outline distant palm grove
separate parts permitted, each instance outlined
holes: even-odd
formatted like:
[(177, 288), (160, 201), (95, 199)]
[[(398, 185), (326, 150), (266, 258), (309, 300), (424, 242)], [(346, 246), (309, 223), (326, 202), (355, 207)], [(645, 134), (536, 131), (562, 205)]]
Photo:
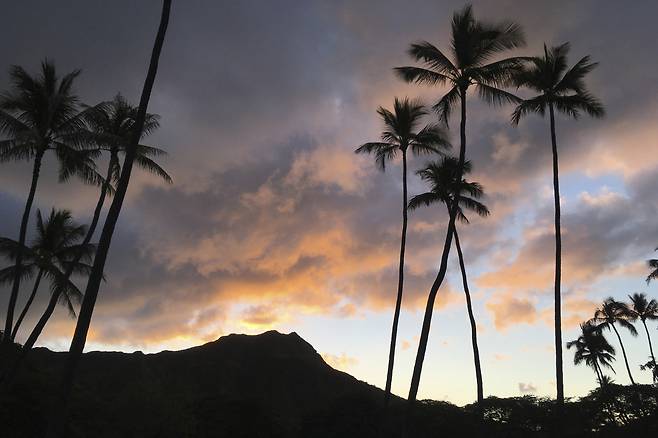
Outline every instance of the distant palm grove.
[[(511, 21), (492, 22), (478, 19), (470, 5), (453, 14), (450, 40), (436, 44), (424, 40), (409, 45), (410, 66), (394, 66), (392, 73), (404, 82), (446, 90), (440, 99), (426, 106), (421, 100), (392, 96), (392, 106), (375, 109), (382, 123), (381, 137), (357, 146), (355, 153), (374, 155), (375, 164), (382, 172), (400, 164), (402, 186), (400, 205), (401, 223), (397, 284), (389, 286), (393, 315), (390, 336), (377, 341), (389, 346), (382, 411), (396, 410), (396, 398), (392, 394), (399, 320), (404, 301), (405, 252), (415, 250), (407, 246), (407, 230), (415, 209), (426, 208), (448, 213), (443, 247), (437, 249), (439, 265), (428, 293), (400, 435), (412, 437), (418, 409), (425, 409), (417, 399), (437, 295), (444, 282), (453, 245), (456, 251), (470, 327), (475, 388), (473, 413), (486, 419), (495, 397), (488, 395), (480, 358), (477, 321), (468, 279), (468, 255), (460, 238), (468, 234), (471, 217), (488, 218), (484, 186), (468, 177), (476, 166), (487, 167), (469, 159), (468, 103), (477, 98), (491, 106), (509, 106), (510, 123), (517, 126), (530, 116), (546, 118), (546, 148), (551, 151), (554, 224), (554, 258), (545, 261), (554, 267), (554, 292), (555, 401), (549, 401), (557, 417), (569, 400), (564, 395), (563, 346), (573, 357), (573, 364), (589, 367), (599, 388), (592, 393), (605, 398), (616, 392), (642, 405), (658, 382), (658, 370), (651, 337), (658, 315), (658, 302), (645, 293), (628, 290), (626, 302), (602, 296), (590, 319), (581, 322), (578, 339), (562, 339), (562, 254), (570, 249), (562, 247), (560, 202), (559, 127), (583, 117), (603, 118), (605, 107), (587, 88), (587, 80), (598, 65), (587, 56), (571, 60), (569, 43), (545, 44), (543, 52), (531, 57), (513, 54), (525, 46), (523, 26)], [(87, 106), (74, 90), (80, 71), (61, 73), (52, 59), (43, 60), (38, 71), (31, 72), (20, 66), (9, 67), (10, 88), (0, 93), (0, 163), (28, 162), (33, 170), (26, 177), (24, 209), (14, 236), (0, 236), (0, 286), (6, 291), (7, 309), (1, 334), (0, 393), (10, 391), (59, 304), (77, 323), (48, 422), (48, 437), (65, 437), (72, 388), (89, 331), (95, 304), (105, 279), (104, 270), (112, 238), (133, 171), (147, 171), (169, 184), (174, 181), (158, 160), (167, 153), (157, 145), (149, 144), (148, 137), (160, 126), (161, 116), (146, 112), (168, 24), (171, 0), (165, 0), (141, 99), (134, 105), (113, 89), (107, 100)], [(68, 209), (52, 205), (48, 211), (34, 208), (35, 200), (40, 199), (40, 178), (43, 168), (57, 166), (59, 179), (63, 183), (75, 178), (97, 189), (97, 201), (89, 207), (90, 224), (80, 224)], [(646, 355), (640, 358), (628, 356), (623, 342), (629, 336), (646, 338)], [(408, 181), (415, 176), (428, 187), (424, 193), (408, 194)], [(647, 285), (658, 278), (658, 259), (648, 260)], [(637, 412), (608, 419), (614, 424), (627, 425)], [(655, 385), (639, 385), (635, 378), (643, 372), (651, 377)], [(34, 298), (47, 293), (47, 306), (39, 309)], [(453, 126), (458, 140), (452, 145), (449, 128)], [(609, 373), (630, 387), (620, 388)]]

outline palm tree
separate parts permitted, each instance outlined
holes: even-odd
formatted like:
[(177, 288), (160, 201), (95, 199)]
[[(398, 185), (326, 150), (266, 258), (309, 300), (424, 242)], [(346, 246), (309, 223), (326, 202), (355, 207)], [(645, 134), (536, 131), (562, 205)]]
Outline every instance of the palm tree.
[(72, 84), (81, 71), (76, 70), (59, 79), (54, 65), (46, 59), (41, 65), (41, 73), (37, 76), (32, 76), (20, 66), (14, 66), (9, 70), (13, 90), (0, 95), (0, 130), (7, 138), (0, 142), (0, 162), (13, 161), (33, 161), (31, 182), (21, 222), (18, 241), (19, 245), (16, 257), (16, 267), (7, 309), (3, 342), (10, 342), (15, 308), (20, 287), (22, 261), (29, 218), (37, 187), (43, 158), (47, 151), (54, 151), (60, 162), (60, 180), (67, 180), (71, 174), (77, 174), (88, 182), (100, 183), (100, 179), (96, 173), (93, 162), (94, 152), (84, 151), (85, 137), (80, 135), (83, 124), (78, 108), (78, 99), (73, 93)]
[[(105, 102), (93, 107), (87, 108), (84, 115), (86, 134), (90, 142), (96, 145), (98, 151), (109, 152), (108, 165), (106, 175), (101, 185), (100, 195), (93, 213), (92, 220), (83, 242), (83, 246), (89, 244), (97, 227), (106, 197), (114, 193), (113, 185), (118, 182), (121, 171), (120, 156), (126, 153), (127, 148), (135, 121), (137, 110), (124, 99), (121, 95), (117, 95), (112, 102)], [(173, 183), (170, 175), (151, 158), (167, 155), (165, 151), (155, 147), (139, 144), (136, 152), (134, 161), (140, 167), (160, 177), (168, 183)], [(55, 309), (61, 291), (55, 290), (46, 309), (23, 346), (24, 355), (33, 347), (41, 334)], [(144, 124), (140, 138), (144, 138), (159, 127), (159, 116), (152, 114), (146, 114)], [(67, 279), (74, 273), (72, 268), (63, 273)], [(73, 260), (72, 267), (80, 260), (79, 257)]]
[[(491, 58), (502, 52), (519, 47), (525, 44), (523, 33), (519, 25), (512, 22), (489, 23), (476, 20), (470, 5), (453, 14), (451, 50), (452, 60), (436, 47), (428, 42), (412, 43), (409, 53), (415, 60), (423, 63), (423, 67), (401, 67), (394, 69), (404, 81), (433, 85), (449, 83), (451, 89), (432, 107), (438, 112), (440, 119), (447, 123), (453, 108), (459, 104), (461, 111), (459, 165), (460, 170), (465, 162), (466, 148), (466, 102), (467, 92), (471, 85), (475, 86), (480, 97), (490, 104), (498, 105), (508, 102), (517, 102), (517, 98), (499, 88), (506, 85), (511, 79), (513, 71), (521, 65), (523, 58), (509, 58), (490, 62)], [(410, 408), (416, 400), (429, 334), (435, 299), (446, 273), (448, 258), (455, 226), (456, 211), (454, 207), (451, 213), (442, 254), (439, 270), (429, 292), (408, 398)]]
[(577, 339), (566, 344), (568, 349), (575, 348), (574, 360), (574, 364), (578, 365), (584, 362), (588, 366), (595, 370), (599, 384), (603, 387), (609, 380), (603, 375), (602, 366), (614, 371), (612, 363), (615, 359), (615, 349), (607, 341), (597, 326), (590, 322), (580, 324), (581, 334)]
[(654, 299), (648, 300), (646, 294), (642, 293), (636, 293), (629, 296), (631, 302), (631, 306), (627, 306), (628, 317), (632, 320), (635, 320), (639, 319), (642, 323), (645, 329), (650, 352), (651, 361), (655, 370), (656, 361), (652, 346), (650, 335), (646, 323), (647, 320), (658, 320), (658, 302)]
[(622, 327), (627, 329), (633, 336), (637, 336), (637, 331), (631, 322), (629, 322), (629, 310), (624, 304), (616, 301), (610, 297), (605, 300), (595, 312), (594, 317), (590, 320), (594, 324), (598, 324), (599, 329), (606, 329), (614, 331), (619, 341), (627, 370), (631, 383), (635, 386), (635, 382), (632, 376), (623, 343), (615, 324), (616, 323)]
[[(52, 209), (50, 214), (45, 221), (39, 209), (36, 215), (36, 237), (32, 245), (24, 250), (26, 264), (23, 265), (23, 271), (31, 277), (36, 270), (37, 274), (31, 293), (14, 325), (10, 340), (14, 340), (23, 320), (32, 304), (42, 279), (44, 276), (50, 280), (52, 290), (61, 290), (60, 302), (67, 306), (70, 314), (76, 316), (72, 301), (81, 301), (82, 294), (73, 283), (67, 280), (62, 286), (63, 272), (70, 268), (77, 274), (86, 274), (91, 266), (80, 261), (74, 261), (79, 252), (85, 261), (91, 260), (95, 247), (89, 243), (82, 245), (77, 242), (86, 234), (86, 226), (75, 224), (69, 211)], [(18, 242), (4, 238), (0, 238), (0, 251), (10, 256), (15, 255)], [(0, 275), (0, 281), (10, 279), (11, 275)], [(11, 266), (3, 271), (15, 270), (15, 266)]]
[(517, 87), (526, 87), (539, 94), (531, 98), (524, 100), (517, 106), (512, 115), (512, 122), (517, 125), (521, 118), (530, 113), (537, 113), (543, 116), (548, 108), (550, 120), (550, 131), (552, 147), (553, 169), (555, 240), (554, 316), (555, 334), (557, 399), (561, 405), (564, 401), (563, 364), (562, 359), (561, 304), (561, 238), (558, 154), (554, 114), (556, 110), (575, 119), (583, 112), (593, 117), (603, 117), (604, 109), (601, 103), (587, 91), (584, 81), (585, 76), (597, 66), (586, 55), (567, 71), (567, 56), (569, 49), (569, 43), (549, 49), (544, 45), (544, 56), (530, 58), (528, 63), (514, 75)]
[[(647, 262), (648, 267), (652, 270), (646, 279), (648, 285), (652, 281), (650, 280), (658, 279), (658, 259), (649, 259)], [(655, 249), (658, 250), (658, 248)]]
[(407, 223), (407, 150), (415, 155), (437, 153), (450, 147), (446, 132), (437, 125), (431, 124), (418, 130), (421, 119), (428, 112), (420, 102), (407, 99), (400, 100), (395, 98), (393, 112), (380, 106), (377, 111), (384, 123), (385, 130), (381, 135), (381, 141), (365, 143), (356, 149), (355, 153), (374, 153), (377, 166), (384, 172), (386, 163), (401, 154), (402, 160), (402, 189), (403, 195), (401, 244), (400, 249), (397, 294), (392, 329), (385, 392), (384, 405), (387, 406), (390, 398), (393, 372), (398, 325), (401, 308), (403, 291), (404, 263)]
[(162, 14), (151, 57), (149, 66), (133, 128), (131, 132), (131, 138), (126, 149), (125, 159), (117, 185), (116, 192), (106, 218), (99, 241), (98, 247), (84, 296), (64, 371), (63, 381), (53, 417), (46, 436), (52, 438), (63, 436), (71, 388), (79, 361), (82, 355), (94, 308), (103, 276), (103, 272), (113, 233), (119, 217), (128, 186), (139, 143), (145, 122), (148, 104), (157, 73), (159, 59), (168, 25), (171, 6), (171, 0), (163, 0)]
[[(444, 204), (450, 212), (455, 199), (459, 199), (459, 204), (456, 209), (458, 219), (466, 225), (470, 222), (463, 212), (464, 208), (473, 211), (483, 218), (490, 214), (488, 208), (477, 199), (483, 197), (483, 188), (479, 183), (466, 181), (463, 177), (459, 185), (456, 178), (459, 173), (458, 159), (451, 157), (445, 157), (440, 163), (436, 162), (429, 163), (424, 169), (419, 170), (417, 174), (425, 181), (429, 183), (431, 187), (430, 191), (413, 197), (409, 203), (409, 208), (413, 210), (421, 206), (428, 206), (435, 203)], [(479, 405), (483, 400), (483, 385), (477, 337), (477, 329), (474, 316), (463, 255), (456, 227), (454, 233), (456, 248), (458, 253), (463, 285), (471, 328), (472, 342), (477, 388), (477, 398)], [(471, 161), (465, 161), (461, 174), (465, 175), (471, 172)]]

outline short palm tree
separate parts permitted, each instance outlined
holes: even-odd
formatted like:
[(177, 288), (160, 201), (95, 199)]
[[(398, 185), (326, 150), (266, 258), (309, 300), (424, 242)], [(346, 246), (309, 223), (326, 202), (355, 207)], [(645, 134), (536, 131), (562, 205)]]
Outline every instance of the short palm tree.
[[(75, 315), (73, 301), (80, 301), (82, 294), (76, 286), (69, 279), (64, 280), (64, 271), (70, 268), (77, 274), (87, 274), (91, 266), (86, 264), (91, 258), (95, 247), (90, 244), (80, 245), (79, 240), (86, 234), (86, 226), (76, 224), (73, 220), (70, 212), (66, 210), (53, 210), (45, 221), (39, 209), (36, 215), (36, 236), (31, 246), (24, 249), (25, 263), (22, 269), (25, 275), (32, 276), (36, 270), (37, 275), (31, 293), (14, 325), (11, 340), (15, 339), (20, 326), (30, 308), (37, 293), (41, 281), (44, 277), (50, 280), (52, 291), (60, 290), (59, 301), (67, 307), (71, 315)], [(0, 250), (12, 259), (17, 252), (18, 242), (4, 238), (0, 238)], [(5, 275), (14, 270), (15, 265), (0, 271), (0, 281), (9, 280), (13, 275)], [(82, 261), (73, 262), (78, 253), (82, 254)]]
[[(88, 229), (82, 244), (83, 246), (89, 244), (97, 227), (106, 197), (114, 192), (113, 184), (118, 182), (121, 171), (121, 155), (125, 155), (135, 121), (136, 108), (128, 103), (120, 94), (112, 100), (87, 109), (84, 116), (86, 134), (92, 143), (101, 151), (109, 154), (107, 172), (102, 184), (100, 194)], [(135, 156), (135, 163), (140, 167), (160, 177), (168, 183), (172, 183), (171, 177), (153, 158), (166, 155), (165, 151), (155, 147), (139, 144)], [(59, 291), (55, 290), (45, 312), (37, 323), (23, 346), (23, 350), (27, 351), (33, 347), (46, 325), (56, 307)], [(159, 116), (152, 114), (146, 114), (144, 124), (140, 138), (144, 138), (159, 127)], [(72, 268), (80, 259), (75, 257), (70, 269), (65, 272), (64, 276), (68, 278), (74, 273)], [(79, 257), (83, 257), (84, 253), (80, 253)]]
[[(651, 271), (647, 277), (646, 279), (647, 283), (650, 283), (652, 279), (653, 280), (658, 279), (658, 259), (649, 259), (647, 262), (648, 267), (652, 270)], [(658, 250), (658, 248), (655, 249)]]
[(539, 94), (519, 103), (512, 115), (512, 122), (517, 125), (521, 118), (531, 113), (544, 115), (548, 109), (550, 121), (550, 131), (552, 147), (554, 202), (555, 244), (554, 312), (557, 398), (559, 403), (563, 403), (564, 399), (562, 352), (561, 309), (561, 219), (559, 185), (558, 151), (556, 138), (555, 115), (556, 110), (576, 120), (583, 111), (593, 117), (603, 117), (604, 109), (601, 103), (587, 91), (584, 81), (586, 75), (594, 69), (597, 64), (590, 61), (589, 57), (585, 56), (567, 71), (567, 56), (569, 49), (569, 43), (549, 49), (544, 45), (544, 56), (530, 58), (528, 63), (515, 74), (515, 82), (518, 87), (525, 87)]
[[(427, 206), (437, 203), (445, 205), (450, 213), (453, 204), (457, 198), (459, 202), (457, 209), (457, 217), (463, 224), (468, 224), (469, 220), (464, 213), (464, 208), (473, 211), (481, 217), (487, 217), (490, 213), (486, 206), (476, 199), (483, 197), (483, 188), (479, 183), (466, 181), (463, 177), (459, 184), (457, 178), (460, 173), (458, 159), (451, 157), (446, 157), (440, 162), (432, 162), (416, 173), (431, 186), (430, 191), (413, 197), (409, 203), (409, 208), (413, 210), (422, 206)], [(483, 401), (483, 384), (477, 337), (477, 329), (473, 311), (465, 264), (456, 226), (455, 225), (454, 234), (456, 247), (458, 255), (467, 307), (471, 328), (472, 342), (477, 388), (477, 398), (479, 404)], [(462, 169), (462, 176), (470, 173), (472, 169), (470, 161), (466, 161)]]
[[(524, 59), (516, 57), (492, 61), (493, 57), (508, 50), (520, 47), (526, 43), (520, 26), (512, 22), (488, 23), (476, 19), (470, 4), (453, 15), (450, 53), (451, 57), (446, 56), (440, 49), (426, 41), (412, 44), (409, 53), (415, 60), (423, 63), (422, 67), (412, 66), (395, 68), (396, 73), (405, 81), (431, 85), (449, 84), (450, 90), (432, 107), (438, 112), (440, 119), (447, 123), (454, 107), (459, 106), (461, 114), (460, 133), (459, 168), (461, 169), (466, 159), (466, 112), (467, 92), (471, 86), (475, 86), (480, 97), (490, 104), (498, 105), (510, 102), (517, 102), (518, 98), (500, 88), (507, 85)], [(439, 269), (429, 292), (408, 398), (412, 406), (416, 399), (430, 330), (432, 315), (437, 294), (446, 274), (448, 259), (455, 227), (456, 211), (451, 211)]]
[(78, 100), (73, 91), (73, 82), (80, 72), (76, 70), (59, 79), (53, 64), (47, 60), (41, 63), (41, 73), (37, 76), (32, 76), (20, 66), (13, 66), (10, 70), (12, 90), (0, 95), (0, 131), (7, 139), (0, 141), (0, 162), (13, 161), (33, 161), (31, 182), (20, 226), (16, 259), (16, 268), (8, 303), (3, 342), (9, 342), (12, 331), (14, 313), (20, 287), (22, 262), (30, 213), (34, 200), (44, 155), (52, 150), (60, 161), (60, 180), (67, 180), (71, 174), (81, 175), (88, 182), (100, 183), (93, 161), (94, 153), (90, 151), (84, 151), (85, 138), (81, 133), (83, 123), (79, 111)]
[(590, 322), (587, 322), (580, 325), (581, 330), (581, 334), (577, 339), (566, 344), (568, 349), (575, 348), (574, 362), (575, 366), (584, 363), (596, 372), (598, 383), (603, 387), (607, 381), (603, 373), (602, 366), (614, 371), (612, 363), (615, 359), (615, 349), (607, 341), (597, 326)]
[(591, 320), (592, 324), (597, 324), (600, 329), (606, 329), (614, 331), (619, 342), (627, 370), (629, 378), (632, 384), (635, 384), (629, 365), (623, 342), (615, 324), (617, 324), (626, 329), (634, 336), (637, 336), (637, 331), (633, 325), (629, 320), (629, 309), (622, 303), (617, 301), (612, 298), (607, 298), (595, 312), (594, 316)]
[(389, 353), (384, 403), (387, 407), (390, 398), (399, 318), (400, 314), (403, 294), (404, 264), (407, 223), (407, 150), (415, 155), (439, 153), (450, 147), (446, 132), (437, 125), (431, 124), (419, 129), (422, 119), (428, 112), (419, 101), (412, 101), (406, 98), (401, 100), (395, 98), (393, 112), (380, 106), (377, 111), (384, 123), (385, 129), (381, 135), (381, 141), (365, 143), (356, 149), (355, 153), (369, 153), (374, 154), (377, 165), (381, 170), (385, 170), (386, 163), (400, 155), (402, 160), (402, 188), (403, 196), (402, 219), (402, 230), (399, 263), (397, 295), (394, 313)]
[(658, 320), (658, 301), (654, 299), (649, 300), (645, 293), (636, 293), (629, 296), (631, 302), (631, 306), (627, 306), (628, 316), (631, 320), (640, 320), (644, 326), (650, 351), (651, 362), (654, 370), (655, 368), (656, 361), (652, 346), (650, 335), (646, 323), (647, 320)]

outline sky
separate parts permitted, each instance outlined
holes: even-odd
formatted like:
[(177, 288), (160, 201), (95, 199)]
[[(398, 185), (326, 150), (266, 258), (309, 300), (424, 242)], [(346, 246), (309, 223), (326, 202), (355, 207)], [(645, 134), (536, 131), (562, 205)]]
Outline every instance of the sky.
[[(412, 41), (425, 40), (447, 50), (451, 14), (464, 5), (455, 1), (175, 1), (149, 111), (161, 115), (161, 128), (145, 141), (170, 153), (161, 162), (175, 180), (171, 186), (144, 172), (134, 172), (110, 252), (86, 350), (156, 351), (186, 348), (232, 333), (297, 332), (334, 366), (383, 388), (396, 287), (401, 213), (401, 168), (396, 161), (380, 173), (371, 157), (353, 154), (361, 143), (378, 140), (382, 127), (376, 112), (377, 106), (391, 107), (394, 97), (410, 96), (432, 105), (446, 89), (405, 84), (394, 76), (393, 67), (413, 64), (406, 51)], [(514, 19), (525, 28), (528, 45), (513, 54), (538, 55), (543, 46), (571, 42), (571, 63), (588, 54), (600, 64), (588, 78), (589, 89), (604, 102), (608, 115), (602, 120), (556, 118), (562, 187), (564, 342), (578, 337), (578, 323), (592, 316), (596, 304), (609, 296), (622, 300), (635, 291), (658, 297), (658, 285), (647, 285), (645, 262), (658, 244), (658, 93), (658, 60), (654, 55), (656, 2), (636, 1), (630, 6), (611, 1), (499, 1), (474, 2), (475, 16), (489, 20)], [(486, 396), (555, 395), (552, 318), (553, 220), (550, 142), (548, 120), (532, 115), (515, 127), (509, 124), (512, 107), (490, 108), (471, 95), (468, 100), (468, 156), (474, 167), (472, 179), (483, 183), (492, 215), (460, 229), (477, 322)], [(34, 73), (44, 57), (54, 61), (60, 73), (83, 69), (74, 87), (82, 103), (95, 104), (121, 94), (136, 104), (142, 87), (159, 18), (159, 1), (48, 1), (7, 2), (3, 7), (0, 50), (0, 91), (9, 89), (8, 66), (20, 65)], [(466, 404), (476, 397), (469, 326), (456, 257), (451, 255), (448, 274), (437, 300), (419, 396)], [(438, 206), (410, 213), (405, 288), (393, 390), (403, 396), (408, 390), (427, 293), (437, 271), (448, 217)], [(78, 221), (88, 224), (98, 192), (78, 182), (57, 183), (55, 157), (46, 158), (34, 206), (46, 211), (53, 207), (70, 209)], [(30, 176), (28, 163), (4, 163), (0, 168), (0, 235), (16, 238)], [(596, 385), (593, 371), (572, 365), (573, 351), (564, 350), (566, 396), (584, 395)], [(59, 307), (39, 343), (54, 349), (67, 349), (75, 322)], [(637, 367), (649, 356), (645, 337), (621, 332), (637, 382), (650, 383), (650, 375)], [(24, 326), (31, 327), (46, 303), (48, 290), (43, 288)], [(423, 183), (411, 171), (409, 193), (423, 192)], [(614, 380), (629, 383), (619, 356)], [(410, 171), (421, 168), (427, 157), (411, 158)], [(457, 144), (456, 120), (451, 121), (451, 139)], [(3, 289), (0, 311), (5, 314), (7, 290)], [(655, 322), (649, 330), (658, 339)]]

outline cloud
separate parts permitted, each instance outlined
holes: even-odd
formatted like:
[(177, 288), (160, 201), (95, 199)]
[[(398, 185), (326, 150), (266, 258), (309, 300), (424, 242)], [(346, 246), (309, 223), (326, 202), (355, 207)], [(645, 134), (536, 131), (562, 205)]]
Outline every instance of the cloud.
[(527, 383), (519, 382), (518, 385), (519, 392), (522, 394), (533, 394), (537, 392), (537, 388), (534, 384), (530, 383)]
[(535, 305), (531, 300), (523, 298), (518, 298), (508, 295), (497, 301), (491, 301), (486, 303), (487, 308), (494, 318), (494, 325), (497, 330), (503, 331), (514, 325), (524, 323), (529, 324), (533, 324), (537, 321), (538, 315)]
[(337, 355), (326, 353), (322, 353), (321, 355), (325, 362), (334, 368), (338, 369), (342, 371), (347, 371), (351, 368), (358, 364), (358, 360), (356, 358), (349, 356), (344, 353)]
[[(355, 318), (371, 312), (390, 311), (394, 305), (400, 230), (401, 174), (396, 162), (383, 174), (374, 168), (371, 157), (355, 157), (354, 146), (379, 137), (381, 126), (374, 108), (390, 105), (394, 96), (420, 96), (432, 104), (444, 89), (406, 85), (391, 75), (391, 67), (412, 62), (405, 52), (410, 42), (423, 38), (446, 48), (448, 27), (435, 26), (463, 4), (415, 0), (411, 7), (387, 0), (377, 9), (367, 2), (259, 4), (202, 2), (175, 9), (149, 111), (162, 114), (162, 128), (147, 140), (171, 153), (164, 164), (176, 183), (170, 188), (137, 171), (113, 241), (91, 333), (93, 340), (106, 345), (192, 343), (224, 333), (230, 327), (259, 329), (294, 322), (300, 314)], [(639, 5), (620, 16), (615, 2), (554, 3), (538, 2), (523, 8), (508, 0), (501, 3), (475, 2), (476, 14), (497, 19), (512, 16), (527, 27), (529, 44), (520, 54), (538, 53), (543, 42), (574, 41), (572, 60), (589, 52), (600, 64), (590, 79), (592, 91), (603, 99), (609, 111), (605, 121), (557, 119), (563, 180), (584, 175), (589, 178), (621, 177), (623, 188), (577, 190), (580, 196), (566, 195), (563, 215), (565, 324), (572, 325), (585, 316), (591, 303), (584, 285), (606, 276), (638, 275), (643, 260), (657, 244), (647, 242), (657, 234), (656, 101), (650, 90), (657, 81), (655, 58), (639, 59), (626, 46), (644, 47), (653, 38), (651, 26), (619, 25), (640, 22), (656, 15), (655, 5)], [(484, 183), (492, 217), (476, 219), (460, 233), (475, 285), (482, 290), (495, 327), (504, 331), (516, 324), (538, 324), (550, 319), (549, 299), (553, 276), (549, 138), (546, 118), (530, 117), (517, 128), (509, 126), (509, 107), (496, 109), (469, 98), (468, 157), (474, 164), (473, 179)], [(29, 8), (15, 1), (3, 9), (7, 24), (0, 31), (12, 43), (3, 54), (5, 62), (33, 69), (44, 55), (56, 59), (60, 70), (84, 69), (76, 87), (85, 104), (107, 99), (120, 91), (136, 102), (158, 17), (149, 4), (134, 4), (128, 17), (116, 3), (60, 7), (43, 1)], [(444, 208), (418, 210), (410, 216), (404, 308), (422, 310), (436, 271), (446, 223)], [(54, 162), (50, 156), (35, 200), (40, 208), (70, 207), (80, 221), (88, 221), (97, 190), (77, 184), (57, 185)], [(0, 173), (0, 234), (15, 236), (29, 177), (29, 165), (4, 164)], [(55, 343), (70, 336), (72, 324), (59, 309), (43, 340)], [(443, 312), (463, 300), (462, 293), (444, 284), (436, 304)], [(399, 20), (400, 12), (410, 7), (421, 12), (412, 23)], [(411, 174), (410, 195), (426, 188)], [(410, 157), (410, 175), (426, 158)], [(7, 89), (6, 65), (0, 72), (0, 89)], [(71, 18), (95, 26), (70, 26)], [(619, 42), (618, 28), (624, 28), (624, 45)], [(43, 305), (47, 294), (42, 294), (35, 305)]]

